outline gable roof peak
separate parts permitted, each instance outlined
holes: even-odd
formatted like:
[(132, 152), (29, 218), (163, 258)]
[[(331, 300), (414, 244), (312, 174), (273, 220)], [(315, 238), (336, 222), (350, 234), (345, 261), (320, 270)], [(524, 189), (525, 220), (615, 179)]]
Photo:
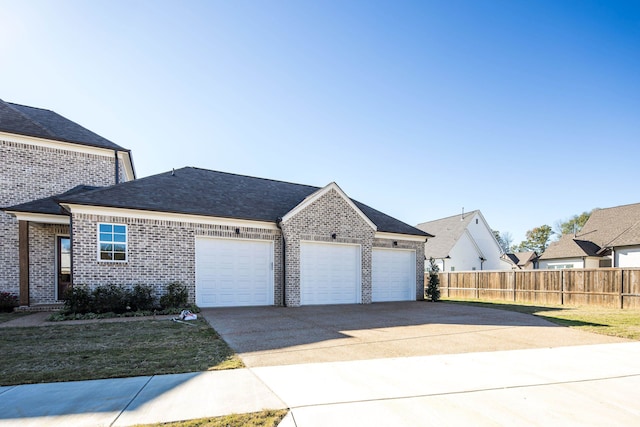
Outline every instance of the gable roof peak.
[(339, 196), (344, 199), (347, 204), (375, 231), (379, 230), (377, 226), (363, 211), (352, 199), (348, 197), (344, 191), (333, 181), (305, 197), (302, 201), (282, 217), (282, 221), (286, 221), (313, 203), (325, 194), (332, 190), (338, 193)]

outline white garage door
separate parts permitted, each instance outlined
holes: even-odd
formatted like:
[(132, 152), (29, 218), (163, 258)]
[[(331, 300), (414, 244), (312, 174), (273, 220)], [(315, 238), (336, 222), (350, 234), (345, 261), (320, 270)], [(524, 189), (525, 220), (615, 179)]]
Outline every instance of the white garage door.
[(360, 247), (356, 245), (334, 244), (307, 242), (300, 242), (300, 265), (301, 305), (322, 304), (344, 304), (360, 302)]
[(372, 254), (372, 302), (395, 301), (411, 301), (416, 300), (416, 294), (415, 251), (394, 249), (373, 249)]
[(203, 238), (196, 238), (196, 304), (201, 307), (252, 306), (274, 304), (273, 278), (273, 247), (272, 242), (246, 240)]

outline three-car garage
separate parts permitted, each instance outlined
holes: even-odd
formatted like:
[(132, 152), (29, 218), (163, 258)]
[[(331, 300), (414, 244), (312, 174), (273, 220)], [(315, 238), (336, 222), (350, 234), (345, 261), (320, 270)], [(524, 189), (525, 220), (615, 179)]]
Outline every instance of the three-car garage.
[[(265, 240), (197, 237), (195, 242), (196, 304), (203, 307), (261, 306), (276, 305), (274, 298), (274, 242)], [(302, 241), (300, 245), (300, 305), (337, 304), (353, 304), (362, 302), (362, 245), (354, 244)], [(371, 302), (398, 301), (416, 300), (416, 250), (373, 248), (371, 267)]]

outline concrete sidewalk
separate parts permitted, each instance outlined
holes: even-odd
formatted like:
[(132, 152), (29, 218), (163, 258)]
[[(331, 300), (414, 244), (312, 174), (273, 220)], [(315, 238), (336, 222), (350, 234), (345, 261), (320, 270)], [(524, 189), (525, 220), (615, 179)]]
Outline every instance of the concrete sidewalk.
[(272, 391), (248, 369), (113, 379), (0, 387), (0, 426), (56, 426), (65, 427), (118, 426), (175, 421), (240, 413), (256, 412), (265, 409), (282, 409), (287, 407)]
[(254, 372), (292, 409), (280, 427), (361, 426), (494, 426), (498, 425), (637, 426), (640, 421), (640, 342), (629, 343), (461, 354), (333, 363), (253, 368)]
[(412, 357), (264, 367), (226, 371), (76, 382), (0, 387), (0, 426), (124, 426), (256, 411), (266, 408), (292, 408), (281, 427), (347, 426), (548, 425), (608, 425), (625, 426), (638, 425), (640, 406), (636, 391), (640, 389), (640, 342)]

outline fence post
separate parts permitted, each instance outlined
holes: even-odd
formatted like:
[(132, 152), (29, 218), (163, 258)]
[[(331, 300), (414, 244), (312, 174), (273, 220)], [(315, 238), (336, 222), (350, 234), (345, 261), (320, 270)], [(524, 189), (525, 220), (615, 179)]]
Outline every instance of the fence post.
[(513, 300), (515, 303), (516, 299), (516, 272), (515, 270), (512, 272), (513, 276), (512, 284), (513, 290)]
[(563, 305), (564, 305), (564, 301), (565, 285), (565, 272), (563, 268), (561, 271), (561, 285), (560, 304)]
[(620, 305), (620, 309), (624, 309), (624, 294), (623, 296), (624, 290), (624, 276), (625, 270), (621, 268), (620, 272), (621, 276), (620, 281), (620, 290), (619, 295)]
[(480, 297), (479, 293), (480, 287), (479, 278), (479, 274), (477, 271), (475, 274), (476, 296), (476, 299), (479, 299)]

